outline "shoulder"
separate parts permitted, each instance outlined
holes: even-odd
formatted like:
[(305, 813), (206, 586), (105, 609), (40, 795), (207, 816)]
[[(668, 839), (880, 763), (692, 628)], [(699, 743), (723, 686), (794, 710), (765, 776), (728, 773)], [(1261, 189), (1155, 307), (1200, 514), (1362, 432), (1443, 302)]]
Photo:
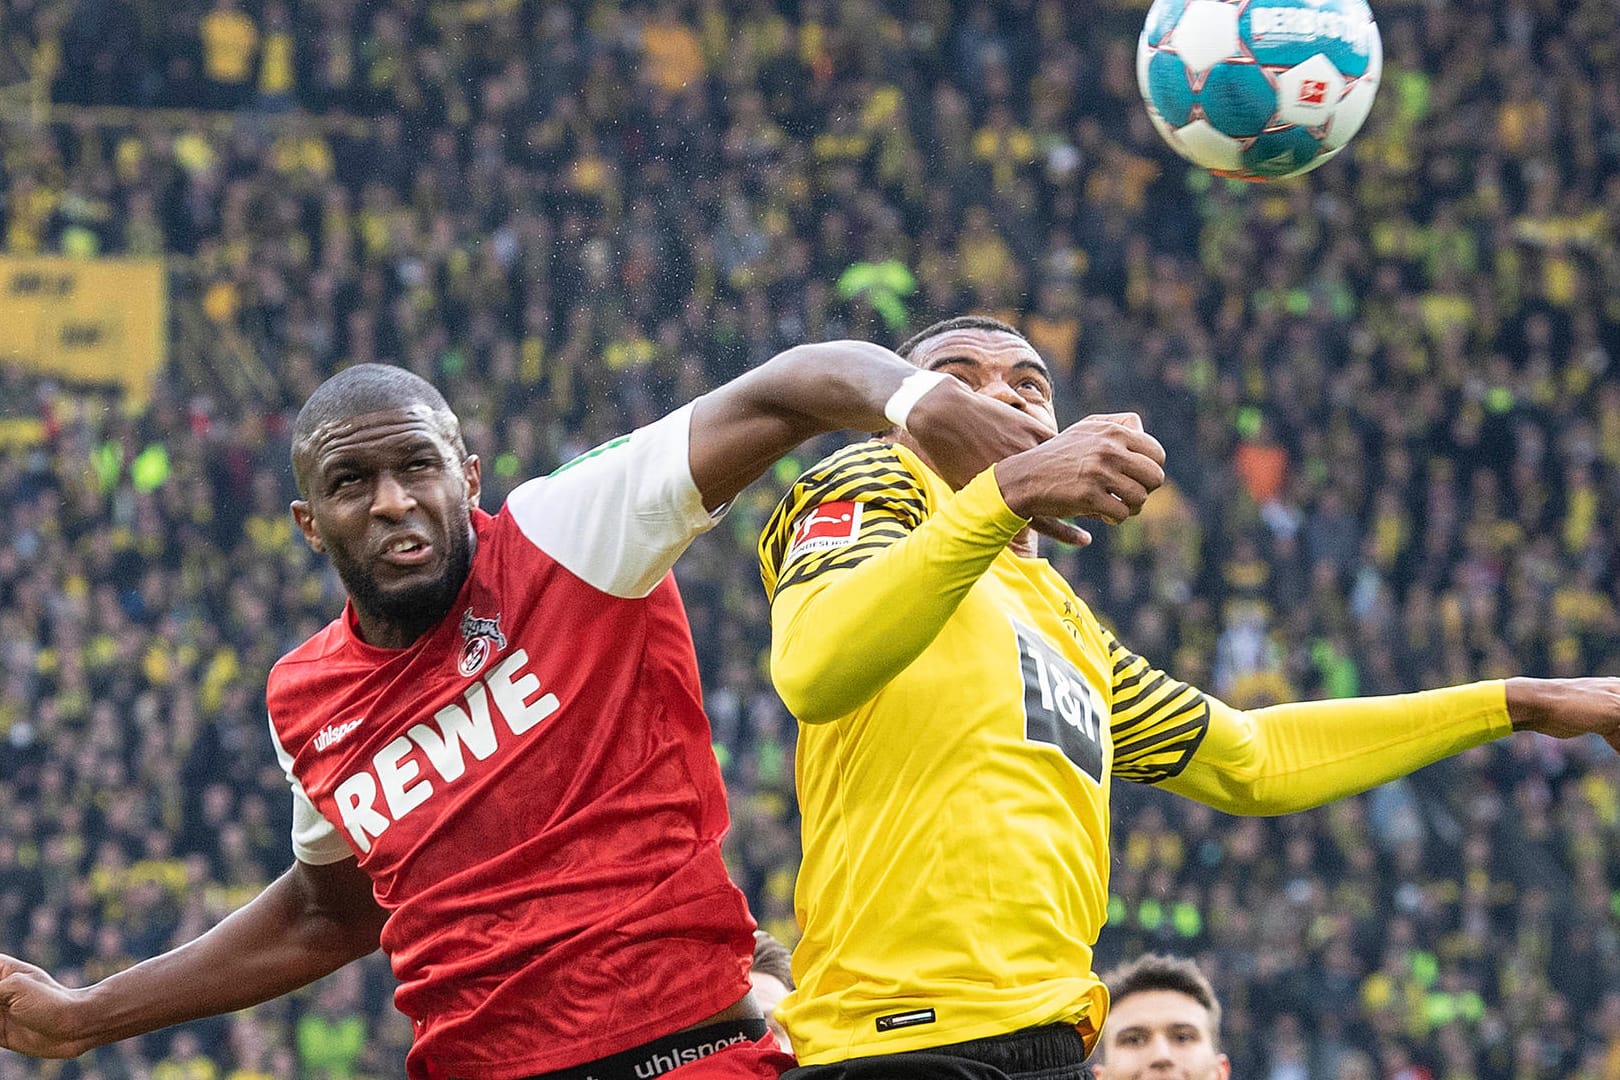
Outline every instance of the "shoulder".
[(272, 687), (279, 681), (297, 677), (301, 669), (313, 663), (318, 663), (328, 658), (341, 649), (347, 639), (341, 615), (282, 657), (273, 666), (269, 676)]
[(690, 403), (651, 424), (607, 442), (570, 461), (547, 476), (522, 483), (508, 497), (503, 509), (529, 544), (596, 589), (623, 598), (646, 597), (694, 537), (713, 526), (723, 511), (709, 512), (692, 478), (689, 462), (689, 441), (693, 407)]
[(362, 660), (349, 649), (351, 638), (345, 624), (346, 614), (340, 616), (273, 664), (266, 683), (266, 703), (277, 727), (297, 726), (302, 717), (328, 698), (335, 679), (349, 676)]
[(840, 449), (802, 473), (776, 507), (762, 531), (759, 552), (762, 573), (769, 593), (775, 591), (778, 576), (795, 557), (822, 548), (849, 547), (864, 538), (876, 539), (873, 528), (884, 522), (880, 530), (891, 540), (920, 525), (930, 511), (927, 489), (921, 477), (922, 464), (900, 446), (872, 439)]
[(776, 525), (779, 517), (792, 518), (827, 501), (894, 502), (912, 504), (919, 518), (928, 512), (926, 489), (919, 474), (921, 466), (912, 455), (892, 443), (870, 440), (845, 447), (825, 458), (799, 476), (779, 503), (771, 524)]
[(820, 504), (831, 501), (866, 501), (895, 498), (914, 502), (919, 515), (927, 512), (924, 487), (896, 445), (878, 440), (869, 440), (841, 448), (800, 474), (778, 504), (765, 529), (767, 535), (792, 526), (794, 519)]
[(904, 475), (914, 486), (918, 481), (906, 459), (911, 456), (895, 444), (884, 440), (872, 439), (846, 446), (827, 456), (805, 471), (795, 482), (794, 490), (822, 482), (854, 477), (889, 474)]

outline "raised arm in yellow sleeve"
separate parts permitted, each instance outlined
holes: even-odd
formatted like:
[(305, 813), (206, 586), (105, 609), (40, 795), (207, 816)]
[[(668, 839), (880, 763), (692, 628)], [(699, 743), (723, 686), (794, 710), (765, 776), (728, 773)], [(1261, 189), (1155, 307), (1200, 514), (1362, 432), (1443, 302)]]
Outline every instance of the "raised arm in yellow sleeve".
[(1209, 725), (1202, 742), (1179, 775), (1163, 780), (1162, 787), (1232, 814), (1269, 815), (1304, 810), (1384, 783), (1511, 731), (1503, 681), (1493, 681), (1403, 695), (1284, 704), (1245, 712), (1208, 697)]
[(1516, 730), (1568, 739), (1596, 733), (1620, 751), (1620, 678), (1551, 679), (1515, 678), (1385, 697), (1304, 702), (1241, 712), (1158, 670), (1099, 627), (1107, 645), (1112, 672), (1110, 729), (1115, 780), (1154, 784), (1233, 814), (1270, 815), (1311, 808), (1376, 786)]
[(933, 641), (973, 584), (1027, 522), (1007, 508), (991, 470), (983, 472), (907, 534), (855, 566), (829, 570), (801, 583), (781, 585), (772, 597), (771, 672), (777, 691), (792, 714), (804, 723), (823, 723), (847, 714), (871, 698)]
[(1503, 681), (1486, 682), (1396, 696), (1304, 702), (1240, 711), (1154, 668), (1104, 630), (1112, 666), (1111, 732), (1116, 779), (1154, 784), (1232, 814), (1265, 815), (1299, 811), (1377, 786), (1448, 756), (1510, 732), (1509, 694)]

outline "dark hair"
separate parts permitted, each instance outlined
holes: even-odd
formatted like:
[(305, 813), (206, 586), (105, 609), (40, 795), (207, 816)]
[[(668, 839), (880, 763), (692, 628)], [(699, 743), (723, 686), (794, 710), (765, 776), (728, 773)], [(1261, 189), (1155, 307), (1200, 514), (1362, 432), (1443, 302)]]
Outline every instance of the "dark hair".
[(311, 395), (299, 412), (292, 430), (292, 453), (295, 477), (300, 493), (305, 494), (305, 477), (300, 466), (301, 450), (316, 431), (325, 425), (368, 413), (425, 405), (438, 417), (455, 450), (464, 457), (466, 453), (457, 419), (440, 392), (430, 383), (407, 369), (384, 364), (364, 363), (346, 368), (322, 383)]
[(1101, 977), (1108, 988), (1113, 1002), (1117, 1003), (1133, 994), (1158, 990), (1165, 990), (1180, 993), (1198, 1002), (1209, 1014), (1213, 1049), (1220, 1050), (1221, 1007), (1208, 980), (1192, 960), (1161, 954), (1146, 954), (1131, 962), (1116, 967)]
[(933, 323), (908, 339), (895, 350), (900, 357), (909, 357), (912, 351), (924, 341), (951, 331), (967, 329), (978, 329), (996, 331), (1009, 334), (1027, 342), (1027, 338), (1012, 325), (990, 316), (978, 315), (963, 315)]
[(756, 929), (754, 933), (755, 947), (751, 966), (753, 970), (775, 977), (790, 990), (795, 988), (791, 967), (791, 952), (784, 944), (764, 930)]

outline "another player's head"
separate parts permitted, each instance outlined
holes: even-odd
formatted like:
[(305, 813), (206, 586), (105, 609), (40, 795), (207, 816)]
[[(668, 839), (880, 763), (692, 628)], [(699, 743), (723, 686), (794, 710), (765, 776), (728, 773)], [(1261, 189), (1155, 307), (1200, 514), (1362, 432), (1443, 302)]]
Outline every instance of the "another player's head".
[(776, 1018), (776, 1007), (794, 987), (790, 950), (772, 935), (763, 930), (756, 930), (754, 955), (749, 975), (753, 994), (779, 1047), (785, 1052), (791, 1052), (791, 1045), (785, 1030)]
[(1220, 1006), (1207, 979), (1190, 960), (1149, 953), (1102, 976), (1113, 999), (1092, 1066), (1099, 1080), (1228, 1080), (1231, 1065), (1220, 1047)]
[(966, 315), (933, 323), (902, 344), (896, 351), (921, 369), (941, 371), (957, 377), (977, 393), (987, 394), (1043, 420), (1055, 433), (1057, 425), (1053, 399), (1053, 380), (1049, 369), (1029, 341), (1014, 327), (990, 316)]
[(293, 430), (292, 461), (300, 498), (292, 504), (293, 517), (312, 549), (329, 555), (361, 618), (364, 633), (381, 632), (386, 644), (408, 643), (446, 614), (470, 571), (473, 540), (470, 515), (479, 495), (480, 472), (477, 458), (467, 454), (457, 419), (435, 387), (403, 368), (364, 363), (344, 370), (318, 387), (299, 414)]

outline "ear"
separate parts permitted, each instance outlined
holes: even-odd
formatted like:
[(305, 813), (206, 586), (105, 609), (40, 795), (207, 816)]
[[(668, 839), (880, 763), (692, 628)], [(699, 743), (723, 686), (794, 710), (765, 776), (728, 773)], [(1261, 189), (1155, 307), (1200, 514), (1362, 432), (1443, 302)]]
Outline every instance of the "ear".
[(474, 454), (469, 454), (463, 464), (463, 471), (464, 479), (467, 485), (467, 498), (470, 507), (477, 507), (481, 490), (481, 462), (478, 456)]
[(1220, 1080), (1229, 1080), (1231, 1069), (1229, 1058), (1223, 1053), (1218, 1055), (1217, 1060), (1219, 1076)]
[(312, 550), (318, 553), (324, 553), (325, 548), (314, 523), (313, 513), (307, 501), (296, 500), (290, 504), (290, 511), (295, 524)]

